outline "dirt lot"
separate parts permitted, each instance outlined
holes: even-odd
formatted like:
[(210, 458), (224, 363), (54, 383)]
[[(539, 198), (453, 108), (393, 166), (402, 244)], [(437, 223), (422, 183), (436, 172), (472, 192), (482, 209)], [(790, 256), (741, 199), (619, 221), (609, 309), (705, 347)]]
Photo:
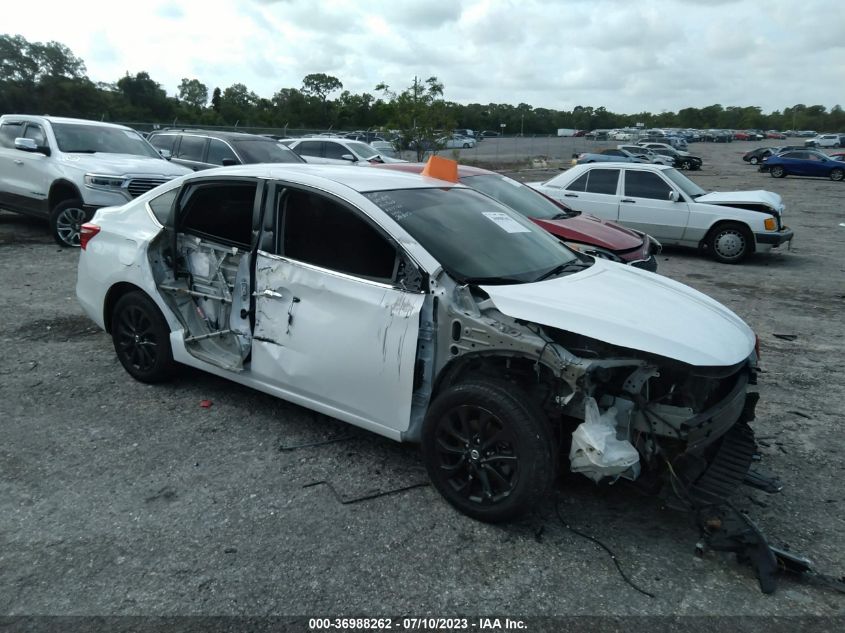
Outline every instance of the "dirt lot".
[[(686, 517), (621, 487), (599, 490), (583, 477), (561, 480), (557, 497), (561, 512), (572, 527), (596, 537), (613, 550), (630, 579), (656, 597), (643, 596), (623, 581), (606, 552), (567, 529), (557, 519), (553, 499), (532, 518), (506, 527), (487, 526), (457, 514), (428, 486), (345, 506), (340, 501), (427, 481), (416, 447), (399, 445), (209, 375), (186, 369), (172, 385), (148, 386), (133, 381), (116, 362), (110, 339), (83, 316), (74, 296), (78, 252), (56, 248), (43, 225), (5, 212), (0, 213), (0, 342), (0, 614), (289, 614), (544, 615), (563, 614), (808, 615), (845, 616), (845, 598), (830, 591), (784, 578), (774, 596), (761, 595), (752, 572), (727, 555), (693, 556), (697, 533)], [(761, 400), (755, 425), (764, 458), (762, 468), (781, 477), (787, 485), (779, 496), (742, 488), (735, 499), (774, 541), (809, 556), (822, 572), (845, 573), (845, 461), (845, 365), (843, 361), (845, 290), (845, 184), (815, 179), (773, 179), (738, 160), (750, 144), (690, 146), (705, 159), (705, 168), (692, 177), (707, 189), (770, 189), (783, 195), (796, 237), (791, 250), (756, 256), (741, 266), (720, 265), (691, 251), (670, 250), (660, 257), (660, 272), (715, 297), (743, 317), (760, 335), (762, 346)], [(335, 438), (340, 442), (288, 451), (283, 448)], [(524, 172), (523, 179), (542, 179), (541, 172)]]

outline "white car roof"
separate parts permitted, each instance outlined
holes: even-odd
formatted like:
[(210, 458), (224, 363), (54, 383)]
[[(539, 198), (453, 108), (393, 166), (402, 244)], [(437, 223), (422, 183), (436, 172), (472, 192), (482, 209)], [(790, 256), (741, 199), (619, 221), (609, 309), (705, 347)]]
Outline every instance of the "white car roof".
[(283, 180), (333, 190), (332, 184), (339, 185), (361, 193), (398, 189), (405, 189), (453, 187), (465, 187), (461, 184), (428, 177), (413, 173), (376, 169), (354, 169), (344, 165), (304, 164), (256, 164), (242, 165), (205, 170), (186, 176), (185, 180), (203, 179), (209, 177), (226, 176), (243, 176)]
[(108, 127), (126, 130), (132, 129), (123, 125), (99, 121), (74, 118), (49, 116), (50, 115), (42, 115), (6, 114), (4, 118), (16, 120), (22, 120), (34, 122), (46, 122), (67, 124), (88, 125), (92, 125), (104, 127)]

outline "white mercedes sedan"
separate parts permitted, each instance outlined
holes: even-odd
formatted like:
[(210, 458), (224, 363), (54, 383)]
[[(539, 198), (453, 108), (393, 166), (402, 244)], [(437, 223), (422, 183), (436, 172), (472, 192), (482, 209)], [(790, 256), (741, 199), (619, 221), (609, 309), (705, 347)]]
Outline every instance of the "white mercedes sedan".
[(525, 183), (576, 210), (618, 223), (653, 236), (663, 244), (693, 247), (707, 251), (717, 261), (732, 264), (739, 263), (752, 253), (766, 251), (793, 240), (793, 231), (783, 224), (784, 203), (779, 195), (770, 191), (707, 192), (674, 168), (655, 164), (611, 163), (578, 165), (546, 181)]

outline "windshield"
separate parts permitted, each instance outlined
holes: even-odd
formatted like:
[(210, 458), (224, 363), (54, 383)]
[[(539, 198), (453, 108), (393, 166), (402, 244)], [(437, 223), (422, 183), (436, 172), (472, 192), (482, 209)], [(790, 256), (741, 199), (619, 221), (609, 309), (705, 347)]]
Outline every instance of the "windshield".
[(514, 210), (527, 217), (547, 220), (564, 218), (575, 214), (569, 214), (545, 197), (532, 189), (512, 179), (496, 174), (484, 174), (486, 175), (466, 176), (459, 179), (462, 183), (495, 199)]
[(242, 139), (238, 140), (233, 140), (232, 143), (244, 162), (249, 164), (258, 163), (285, 163), (304, 162), (301, 158), (286, 146), (276, 141), (269, 139)]
[(694, 198), (703, 195), (707, 192), (684, 175), (678, 172), (675, 168), (663, 170), (663, 174), (667, 177), (690, 198)]
[(364, 143), (357, 141), (349, 141), (346, 145), (362, 158), (366, 160), (377, 155), (378, 153), (374, 148)]
[(53, 129), (59, 149), (63, 152), (70, 153), (103, 153), (124, 154), (144, 156), (163, 160), (159, 153), (142, 137), (133, 130), (109, 127), (102, 125), (92, 125), (57, 123), (52, 123)]
[(433, 256), (453, 278), (462, 283), (480, 283), (499, 284), (533, 282), (564, 265), (581, 262), (574, 254), (557, 240), (518, 213), (482, 194), (467, 188), (430, 188), (372, 192), (364, 195), (397, 222)]

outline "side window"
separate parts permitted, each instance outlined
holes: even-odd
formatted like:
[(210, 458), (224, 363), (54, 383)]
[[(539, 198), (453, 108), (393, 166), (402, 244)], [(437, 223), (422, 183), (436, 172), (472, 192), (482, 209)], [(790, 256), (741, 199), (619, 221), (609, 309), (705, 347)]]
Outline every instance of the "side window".
[(327, 158), (341, 160), (343, 155), (350, 154), (354, 154), (341, 144), (332, 142), (324, 142), (325, 152), (324, 157)]
[(586, 172), (570, 184), (566, 189), (572, 191), (586, 191), (586, 187), (589, 176), (589, 172)]
[(46, 137), (44, 132), (40, 125), (29, 123), (26, 127), (24, 138), (28, 138), (34, 140), (38, 146), (43, 146), (47, 145)]
[(589, 172), (589, 178), (586, 190), (587, 192), (610, 195), (615, 195), (617, 190), (617, 186), (619, 175), (619, 170), (611, 169), (594, 169)]
[(621, 150), (617, 150), (609, 149), (611, 150), (606, 150), (602, 152), (603, 154), (615, 156), (625, 156), (625, 155)]
[(151, 137), (149, 141), (157, 150), (165, 150), (173, 152), (174, 142), (177, 137), (175, 134), (159, 134)]
[(803, 157), (801, 152), (788, 152), (781, 155), (784, 158), (791, 158), (789, 159), (801, 158)]
[(307, 156), (318, 157), (322, 157), (322, 151), (323, 141), (304, 141), (295, 148), (295, 150), (298, 154)]
[(236, 164), (240, 164), (240, 162), (231, 148), (224, 142), (218, 139), (210, 139), (207, 158), (205, 162), (216, 165), (223, 165), (223, 159), (228, 159), (233, 160)]
[(625, 185), (625, 196), (664, 200), (668, 200), (671, 189), (668, 184), (664, 181), (656, 174), (650, 172), (629, 170), (626, 172)]
[(340, 272), (385, 281), (393, 280), (396, 261), (396, 249), (375, 227), (346, 207), (319, 195), (298, 191), (290, 191), (280, 199), (280, 211), (283, 215), (283, 255), (292, 259)]
[(202, 162), (207, 138), (197, 136), (183, 135), (180, 144), (178, 158), (198, 162)]
[(14, 149), (14, 140), (17, 138), (22, 137), (23, 131), (23, 123), (15, 122), (10, 123), (3, 123), (0, 127), (0, 147)]
[(202, 184), (197, 186), (188, 194), (188, 198), (182, 204), (180, 230), (227, 243), (232, 243), (248, 249), (252, 241), (253, 212), (257, 183), (234, 182)]
[(152, 199), (148, 203), (155, 217), (163, 226), (167, 224), (173, 203), (179, 191), (178, 186)]

